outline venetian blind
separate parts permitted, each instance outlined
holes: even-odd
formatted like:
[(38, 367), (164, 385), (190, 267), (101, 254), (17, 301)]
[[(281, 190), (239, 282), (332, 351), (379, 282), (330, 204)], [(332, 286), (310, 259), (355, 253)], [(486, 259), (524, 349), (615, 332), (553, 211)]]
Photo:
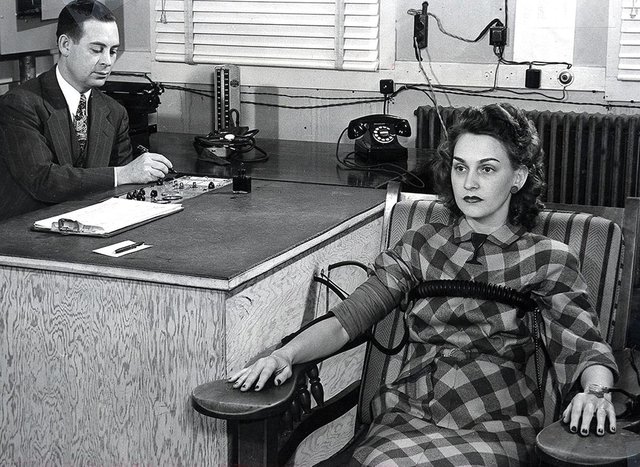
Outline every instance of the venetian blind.
[(227, 64), (353, 70), (377, 70), (379, 65), (380, 0), (185, 0), (156, 0), (156, 38), (155, 59), (161, 61), (196, 63)]
[(640, 0), (623, 0), (622, 5), (622, 13), (620, 27), (620, 47), (618, 61), (618, 66), (617, 79), (623, 81), (640, 81)]

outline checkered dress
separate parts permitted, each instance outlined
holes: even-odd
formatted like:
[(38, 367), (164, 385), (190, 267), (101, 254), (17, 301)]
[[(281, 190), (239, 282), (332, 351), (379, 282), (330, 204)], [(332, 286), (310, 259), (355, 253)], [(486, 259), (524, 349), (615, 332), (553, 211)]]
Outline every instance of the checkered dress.
[[(382, 387), (372, 402), (373, 422), (364, 442), (355, 453), (354, 460), (363, 465), (522, 465), (530, 462), (536, 434), (542, 428), (543, 412), (536, 396), (536, 381), (525, 375), (524, 368), (535, 349), (530, 332), (520, 312), (506, 305), (484, 300), (442, 297), (419, 300), (406, 314), (410, 338), (407, 356), (397, 380)], [(507, 224), (492, 234), (476, 249), (471, 242), (472, 231), (465, 219), (453, 225), (427, 225), (406, 233), (395, 247), (379, 255), (374, 264), (375, 274), (398, 302), (418, 283), (427, 280), (455, 279), (500, 284), (525, 292), (531, 292), (541, 308), (546, 332), (545, 343), (554, 365), (554, 376), (562, 394), (566, 395), (585, 368), (593, 364), (606, 365), (617, 375), (617, 369), (609, 346), (600, 336), (597, 319), (586, 298), (586, 285), (579, 271), (578, 261), (567, 245)], [(339, 315), (338, 317), (349, 334), (357, 333), (373, 323), (354, 323), (362, 319)]]

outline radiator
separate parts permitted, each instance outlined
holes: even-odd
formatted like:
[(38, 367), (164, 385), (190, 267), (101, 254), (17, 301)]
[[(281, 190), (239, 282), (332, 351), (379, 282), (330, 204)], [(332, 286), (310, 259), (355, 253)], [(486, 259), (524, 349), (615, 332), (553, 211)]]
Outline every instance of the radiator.
[[(545, 154), (547, 189), (545, 200), (551, 202), (622, 207), (627, 196), (640, 196), (640, 116), (631, 115), (621, 116), (570, 112), (528, 111), (527, 115), (537, 128)], [(417, 122), (417, 132), (416, 147), (421, 148), (436, 149), (443, 135), (439, 120), (433, 107), (421, 106), (416, 110)], [(462, 109), (458, 108), (441, 108), (441, 115), (447, 128), (456, 120)]]

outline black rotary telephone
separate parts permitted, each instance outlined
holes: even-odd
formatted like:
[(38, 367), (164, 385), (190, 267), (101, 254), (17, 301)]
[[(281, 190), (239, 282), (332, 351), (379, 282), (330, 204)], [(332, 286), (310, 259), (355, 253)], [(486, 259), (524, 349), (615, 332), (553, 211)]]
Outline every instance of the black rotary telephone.
[(355, 152), (356, 156), (372, 162), (387, 162), (402, 159), (407, 157), (407, 149), (398, 142), (397, 136), (403, 136), (407, 137), (411, 135), (411, 130), (408, 120), (386, 114), (375, 114), (364, 116), (351, 121), (348, 126), (348, 137), (355, 140)]

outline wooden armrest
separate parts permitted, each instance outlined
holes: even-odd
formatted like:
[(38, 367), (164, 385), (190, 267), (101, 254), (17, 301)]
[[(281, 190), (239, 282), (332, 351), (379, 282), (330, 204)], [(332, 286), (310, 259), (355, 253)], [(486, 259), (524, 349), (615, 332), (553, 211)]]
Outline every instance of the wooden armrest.
[(568, 425), (561, 421), (557, 421), (546, 427), (537, 435), (536, 444), (538, 454), (542, 460), (552, 465), (608, 465), (640, 458), (640, 436), (634, 430), (635, 426), (634, 422), (621, 420), (617, 424), (617, 432), (613, 434), (607, 432), (601, 437), (592, 432), (587, 436), (583, 436), (570, 432)]
[[(324, 358), (293, 366), (291, 378), (279, 386), (275, 386), (271, 378), (261, 391), (249, 391), (243, 392), (235, 388), (226, 379), (209, 382), (196, 387), (191, 393), (191, 402), (194, 409), (202, 414), (210, 417), (228, 420), (261, 420), (282, 414), (287, 411), (298, 391), (297, 382), (304, 378), (306, 372), (312, 368), (317, 372), (316, 364), (325, 359), (348, 350), (360, 344), (357, 342), (348, 344), (338, 351)], [(314, 396), (318, 404), (323, 405), (322, 387), (318, 384), (320, 393)], [(250, 361), (254, 361), (261, 356), (269, 355), (275, 348), (275, 346), (262, 352)], [(310, 406), (308, 400), (306, 405)]]
[(260, 420), (284, 413), (295, 395), (298, 378), (303, 374), (309, 364), (294, 365), (292, 377), (279, 386), (275, 386), (271, 381), (260, 391), (248, 391), (244, 392), (233, 388), (233, 385), (226, 380), (217, 380), (198, 386), (192, 391), (191, 398), (192, 405), (195, 410), (209, 417), (231, 420)]

